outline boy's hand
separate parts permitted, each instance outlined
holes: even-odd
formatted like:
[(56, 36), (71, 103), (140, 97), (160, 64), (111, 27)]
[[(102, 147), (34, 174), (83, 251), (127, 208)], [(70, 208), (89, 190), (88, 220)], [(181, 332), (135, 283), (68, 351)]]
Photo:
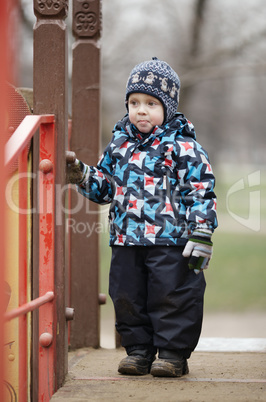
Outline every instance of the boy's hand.
[(66, 151), (66, 163), (69, 164), (75, 163), (76, 158), (77, 160), (75, 152), (71, 151)]
[(190, 257), (188, 265), (189, 265), (189, 269), (194, 269), (194, 272), (198, 274), (201, 271), (208, 268), (209, 262), (212, 256), (213, 244), (211, 238), (212, 232), (209, 230), (199, 229), (195, 229), (193, 233), (190, 237), (185, 247), (182, 255), (185, 257)]
[(76, 156), (75, 152), (70, 151), (66, 151), (66, 165), (67, 163), (66, 170), (66, 182), (69, 183), (74, 184), (78, 184), (82, 182), (84, 178), (85, 174), (84, 173), (84, 164), (76, 158)]

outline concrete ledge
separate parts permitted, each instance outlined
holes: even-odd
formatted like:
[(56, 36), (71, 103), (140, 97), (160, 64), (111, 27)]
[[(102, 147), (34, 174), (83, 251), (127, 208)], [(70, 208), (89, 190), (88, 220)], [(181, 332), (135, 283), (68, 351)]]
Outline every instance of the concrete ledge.
[(206, 352), (262, 352), (266, 353), (266, 338), (224, 338), (215, 337), (211, 338), (201, 338), (195, 351)]
[[(159, 402), (163, 401), (174, 402), (189, 401), (220, 402), (228, 401), (233, 402), (266, 402), (266, 379), (265, 375), (266, 359), (266, 338), (215, 338), (203, 337), (198, 347), (206, 346), (207, 352), (194, 352), (189, 360), (190, 373), (180, 378), (154, 377), (150, 374), (142, 376), (132, 376), (120, 375), (117, 371), (118, 364), (125, 355), (124, 348), (114, 349), (96, 349), (90, 348), (74, 351), (69, 353), (70, 362), (69, 367), (69, 372), (63, 387), (58, 390), (51, 400), (55, 402), (99, 402), (106, 401), (111, 402), (140, 401)], [(242, 353), (252, 349), (259, 353)], [(220, 350), (217, 352), (208, 352), (211, 350)], [(234, 352), (228, 351), (233, 348)]]

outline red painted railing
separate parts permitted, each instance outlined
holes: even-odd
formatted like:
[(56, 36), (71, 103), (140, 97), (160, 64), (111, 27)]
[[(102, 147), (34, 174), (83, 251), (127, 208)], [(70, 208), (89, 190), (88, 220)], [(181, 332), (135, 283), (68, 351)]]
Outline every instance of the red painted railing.
[[(25, 118), (6, 144), (5, 151), (5, 167), (9, 168), (18, 158), (19, 164), (19, 307), (5, 314), (5, 319), (9, 320), (19, 317), (19, 402), (28, 401), (28, 359), (27, 352), (28, 348), (27, 329), (27, 313), (39, 307), (39, 391), (38, 400), (44, 402), (50, 400), (54, 391), (55, 373), (55, 348), (56, 320), (54, 310), (54, 250), (55, 228), (54, 218), (55, 214), (55, 126), (54, 115), (46, 115), (38, 116), (30, 115)], [(39, 297), (31, 301), (27, 302), (27, 290), (28, 282), (27, 273), (28, 249), (27, 245), (29, 236), (27, 223), (28, 205), (28, 169), (27, 144), (39, 128), (40, 139), (39, 168), (39, 196), (38, 211), (30, 211), (29, 213), (39, 213)]]
[(0, 220), (1, 224), (0, 239), (0, 253), (1, 257), (0, 272), (0, 401), (4, 400), (4, 390), (3, 386), (4, 382), (4, 357), (2, 344), (4, 344), (4, 324), (2, 319), (4, 311), (5, 302), (4, 295), (4, 283), (6, 260), (5, 256), (6, 245), (5, 203), (4, 192), (6, 181), (6, 176), (4, 166), (4, 147), (6, 140), (5, 132), (6, 112), (6, 106), (7, 94), (4, 88), (7, 79), (11, 77), (9, 75), (10, 70), (8, 62), (10, 49), (8, 46), (8, 35), (9, 21), (7, 10), (7, 2), (0, 1), (0, 53), (1, 57), (0, 68), (0, 131), (1, 135), (0, 136)]

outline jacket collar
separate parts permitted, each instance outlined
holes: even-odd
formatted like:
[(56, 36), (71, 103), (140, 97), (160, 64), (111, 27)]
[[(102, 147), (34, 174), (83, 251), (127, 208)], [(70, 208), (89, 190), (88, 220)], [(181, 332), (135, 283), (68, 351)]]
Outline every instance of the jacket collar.
[(142, 133), (131, 123), (127, 113), (115, 126), (113, 132), (119, 136), (119, 140), (118, 141), (122, 143), (130, 139), (137, 142), (141, 142), (144, 144), (150, 141), (150, 139), (160, 138), (168, 134), (175, 132), (183, 136), (188, 136), (196, 140), (196, 135), (194, 127), (190, 121), (181, 113), (176, 113), (174, 117), (170, 121), (166, 123), (161, 126), (156, 126), (152, 129), (150, 133), (146, 135)]

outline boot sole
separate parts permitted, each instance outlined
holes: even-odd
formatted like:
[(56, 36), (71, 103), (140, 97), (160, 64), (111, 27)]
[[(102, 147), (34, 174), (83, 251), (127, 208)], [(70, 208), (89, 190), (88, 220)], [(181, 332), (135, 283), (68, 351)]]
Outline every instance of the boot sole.
[(149, 367), (142, 367), (134, 365), (128, 364), (124, 364), (119, 366), (118, 371), (120, 374), (139, 375), (145, 375), (149, 373)]
[(159, 362), (161, 361), (157, 361), (153, 363), (150, 373), (154, 376), (157, 377), (180, 377), (189, 373), (187, 362), (184, 363), (183, 367), (175, 367), (172, 363), (165, 361)]

